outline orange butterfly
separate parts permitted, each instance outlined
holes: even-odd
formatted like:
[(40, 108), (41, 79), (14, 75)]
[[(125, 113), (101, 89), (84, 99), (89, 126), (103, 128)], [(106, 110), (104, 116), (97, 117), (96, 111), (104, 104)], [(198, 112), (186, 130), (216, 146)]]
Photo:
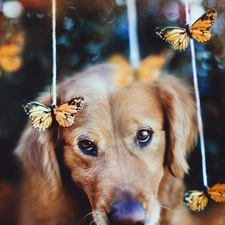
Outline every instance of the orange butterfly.
[(76, 114), (83, 108), (84, 102), (84, 98), (81, 96), (73, 98), (72, 99), (59, 106), (52, 107), (50, 108), (40, 103), (33, 101), (24, 101), (23, 107), (28, 116), (31, 117), (33, 127), (37, 130), (42, 131), (50, 127), (53, 121), (53, 116), (54, 114), (56, 120), (60, 126), (64, 127), (68, 127), (72, 126), (75, 122), (75, 114)]
[(215, 9), (211, 9), (194, 22), (193, 25), (189, 26), (190, 25), (186, 24), (186, 28), (182, 28), (174, 26), (168, 27), (162, 28), (164, 27), (157, 27), (155, 30), (157, 35), (170, 44), (173, 49), (178, 52), (183, 51), (188, 47), (189, 39), (193, 38), (199, 42), (204, 42), (209, 41), (212, 35), (210, 29), (214, 24), (217, 18), (217, 13)]
[(24, 48), (25, 42), (25, 37), (24, 33), (20, 32), (14, 32), (13, 34), (9, 34), (11, 35), (1, 44), (0, 49), (0, 68), (2, 68), (7, 71), (12, 72), (18, 71), (17, 70), (21, 67), (23, 63), (21, 54), (22, 54)]
[(208, 188), (204, 191), (192, 190), (185, 193), (184, 198), (184, 204), (188, 206), (191, 210), (196, 212), (201, 211), (207, 206), (208, 202), (208, 197), (209, 197), (215, 201), (218, 202), (225, 202), (225, 184), (222, 184), (218, 183), (216, 184), (210, 188)]

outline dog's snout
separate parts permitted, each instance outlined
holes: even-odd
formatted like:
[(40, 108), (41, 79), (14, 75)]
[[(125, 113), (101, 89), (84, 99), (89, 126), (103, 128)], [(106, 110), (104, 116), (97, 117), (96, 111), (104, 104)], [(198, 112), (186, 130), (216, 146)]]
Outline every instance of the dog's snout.
[(108, 216), (110, 224), (113, 225), (144, 225), (146, 219), (146, 215), (145, 210), (142, 205), (138, 200), (128, 195), (127, 196), (123, 196), (120, 200), (114, 203), (111, 207), (111, 209)]

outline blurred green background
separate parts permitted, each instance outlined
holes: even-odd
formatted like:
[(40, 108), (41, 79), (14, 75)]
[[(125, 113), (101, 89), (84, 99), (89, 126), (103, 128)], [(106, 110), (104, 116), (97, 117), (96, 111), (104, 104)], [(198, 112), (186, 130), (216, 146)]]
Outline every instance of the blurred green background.
[[(21, 105), (23, 99), (33, 100), (44, 89), (51, 86), (52, 66), (52, 49), (51, 0), (21, 0), (19, 1), (0, 1), (0, 139), (0, 179), (12, 182), (18, 182), (20, 178), (20, 165), (12, 154), (12, 150), (16, 145), (27, 119)], [(79, 71), (89, 66), (103, 62), (114, 53), (120, 53), (129, 58), (128, 25), (126, 7), (123, 0), (57, 0), (57, 67), (58, 81)], [(209, 184), (213, 184), (224, 178), (225, 166), (225, 77), (224, 69), (225, 57), (225, 0), (193, 0), (189, 2), (190, 12), (194, 20), (201, 16), (204, 12), (212, 8), (216, 9), (218, 13), (217, 23), (212, 28), (213, 36), (211, 40), (205, 44), (195, 42), (197, 66), (199, 81), (206, 148), (207, 165)], [(137, 0), (138, 26), (138, 33), (141, 59), (152, 53), (158, 53), (171, 47), (158, 37), (154, 31), (157, 26), (185, 26), (185, 9), (184, 2), (176, 0)], [(168, 72), (192, 83), (190, 49), (188, 48), (185, 52), (175, 53), (173, 57), (167, 64), (165, 68)], [(191, 167), (190, 175), (186, 177), (186, 182), (189, 188), (200, 188), (202, 184), (200, 150), (198, 145), (189, 158)]]

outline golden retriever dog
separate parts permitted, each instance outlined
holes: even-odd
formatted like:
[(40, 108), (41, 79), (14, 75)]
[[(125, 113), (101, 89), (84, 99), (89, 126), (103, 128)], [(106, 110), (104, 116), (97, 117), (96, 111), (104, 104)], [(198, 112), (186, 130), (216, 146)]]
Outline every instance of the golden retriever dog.
[[(16, 149), (16, 153), (24, 163), (24, 172), (19, 220), (21, 225), (78, 225), (82, 224), (115, 225), (192, 225), (189, 209), (182, 202), (184, 190), (183, 176), (189, 171), (186, 156), (195, 143), (198, 135), (197, 128), (195, 103), (191, 89), (179, 79), (169, 75), (165, 75), (153, 81), (135, 81), (123, 87), (116, 84), (114, 75), (118, 72), (117, 67), (111, 64), (102, 64), (90, 68), (59, 84), (57, 88), (57, 105), (62, 104), (75, 96), (83, 96), (85, 100), (84, 108), (76, 116), (75, 124), (68, 128), (61, 127), (56, 123), (44, 131), (36, 131), (29, 122)], [(49, 106), (51, 105), (50, 93), (46, 92), (40, 96), (37, 101)]]

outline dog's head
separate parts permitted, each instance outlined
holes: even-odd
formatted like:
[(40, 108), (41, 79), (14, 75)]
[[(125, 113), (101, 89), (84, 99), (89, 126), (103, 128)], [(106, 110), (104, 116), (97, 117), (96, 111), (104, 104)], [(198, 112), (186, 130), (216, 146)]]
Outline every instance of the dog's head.
[[(24, 160), (27, 168), (31, 164), (40, 170), (44, 179), (55, 189), (64, 183), (61, 182), (60, 165), (62, 161), (74, 183), (84, 190), (92, 207), (95, 224), (138, 224), (155, 225), (159, 219), (160, 213), (159, 188), (163, 178), (169, 170), (175, 177), (182, 178), (188, 170), (186, 159), (187, 153), (191, 148), (197, 137), (197, 131), (195, 113), (195, 106), (190, 89), (175, 77), (165, 76), (156, 81), (148, 82), (136, 82), (126, 87), (120, 88), (115, 85), (113, 79), (115, 68), (109, 65), (100, 65), (75, 76), (58, 86), (58, 105), (76, 96), (83, 96), (85, 100), (84, 108), (76, 116), (76, 121), (74, 125), (68, 128), (63, 128), (54, 126), (43, 132), (34, 131), (31, 127), (27, 131), (27, 140), (22, 140), (30, 143), (27, 149), (19, 150), (21, 156)], [(40, 99), (44, 104), (51, 104), (44, 94)]]

